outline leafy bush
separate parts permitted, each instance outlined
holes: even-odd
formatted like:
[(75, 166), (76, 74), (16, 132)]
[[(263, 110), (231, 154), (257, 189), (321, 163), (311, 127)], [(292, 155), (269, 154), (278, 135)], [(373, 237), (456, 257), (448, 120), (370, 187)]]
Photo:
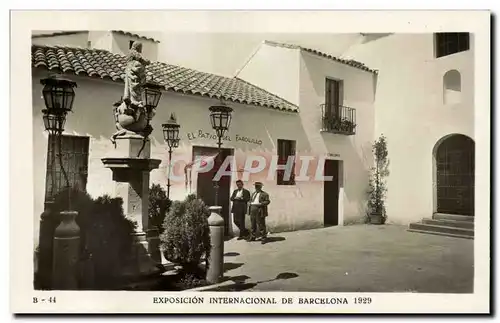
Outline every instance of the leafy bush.
[(369, 187), (368, 191), (369, 195), (368, 204), (368, 209), (371, 214), (381, 214), (385, 223), (387, 217), (385, 205), (385, 200), (387, 192), (386, 179), (389, 174), (389, 163), (387, 146), (387, 142), (385, 136), (381, 135), (378, 140), (375, 141), (372, 147), (372, 151), (374, 155), (375, 162), (375, 166), (371, 168), (371, 175), (369, 181)]
[(204, 255), (208, 258), (210, 251), (210, 233), (208, 223), (208, 219), (210, 212), (208, 208), (201, 199), (197, 199), (194, 195), (190, 195), (183, 201), (175, 201), (167, 214), (163, 225), (164, 231), (160, 238), (162, 242), (162, 249), (167, 260), (180, 264), (186, 273), (198, 273), (198, 265), (201, 259)]
[(150, 189), (149, 196), (149, 217), (150, 223), (154, 226), (159, 230), (160, 234), (164, 232), (163, 224), (166, 215), (171, 205), (171, 200), (167, 196), (166, 191), (158, 184), (153, 184)]
[[(133, 241), (131, 236), (137, 224), (126, 218), (123, 211), (123, 200), (119, 198), (112, 198), (107, 195), (92, 199), (87, 193), (73, 189), (71, 193), (71, 209), (79, 212), (76, 221), (80, 228), (80, 266), (82, 274), (81, 279), (81, 288), (110, 288), (117, 284), (121, 269), (125, 265), (129, 258)], [(54, 212), (68, 210), (68, 191), (64, 190), (55, 197)]]

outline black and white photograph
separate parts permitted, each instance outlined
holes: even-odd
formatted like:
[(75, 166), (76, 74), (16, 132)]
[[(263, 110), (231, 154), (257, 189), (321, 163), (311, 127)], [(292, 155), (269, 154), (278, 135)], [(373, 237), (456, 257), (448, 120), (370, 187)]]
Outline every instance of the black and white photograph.
[[(13, 228), (24, 222), (22, 250), (14, 262), (25, 264), (23, 271), (10, 273), (34, 292), (16, 298), (32, 310), (65, 313), (65, 295), (96, 295), (74, 308), (102, 311), (209, 312), (294, 312), (299, 310), (361, 312), (434, 311), (438, 312), (489, 311), (490, 151), (489, 12), (429, 12), (428, 26), (421, 21), (424, 13), (392, 12), (420, 23), (421, 28), (387, 20), (386, 28), (374, 28), (386, 17), (378, 13), (353, 14), (351, 30), (334, 27), (350, 19), (343, 12), (309, 12), (197, 11), (105, 12), (21, 11), (12, 13), (12, 30), (22, 25), (26, 35), (18, 58), (13, 57), (11, 69), (21, 65), (24, 83), (14, 86), (24, 103), (10, 108), (23, 110), (23, 127), (29, 127), (24, 165), (15, 165), (28, 180), (15, 183), (27, 213), (12, 213)], [(305, 20), (318, 23), (315, 29), (292, 26)], [(273, 18), (291, 27), (272, 28)], [(200, 30), (182, 27), (200, 20)], [(460, 17), (469, 17), (472, 22), (459, 27)], [(401, 309), (395, 301), (409, 297)], [(121, 311), (115, 303), (124, 295)]]

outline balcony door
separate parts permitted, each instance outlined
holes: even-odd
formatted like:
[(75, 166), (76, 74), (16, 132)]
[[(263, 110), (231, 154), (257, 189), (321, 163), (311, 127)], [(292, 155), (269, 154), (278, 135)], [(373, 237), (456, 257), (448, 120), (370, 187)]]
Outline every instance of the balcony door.
[(330, 79), (326, 78), (325, 97), (325, 115), (327, 116), (338, 117), (340, 112), (341, 98), (341, 93), (342, 81), (338, 80)]

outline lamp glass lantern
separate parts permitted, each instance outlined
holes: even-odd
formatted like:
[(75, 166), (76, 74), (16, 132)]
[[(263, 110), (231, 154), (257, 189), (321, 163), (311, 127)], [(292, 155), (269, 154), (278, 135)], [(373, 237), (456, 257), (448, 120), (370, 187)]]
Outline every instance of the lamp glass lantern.
[(222, 138), (227, 130), (229, 129), (231, 121), (233, 109), (225, 105), (218, 105), (209, 107), (210, 115), (210, 119), (212, 127), (215, 131), (218, 137)]
[(171, 148), (177, 148), (179, 145), (180, 137), (179, 139), (179, 134), (180, 126), (177, 122), (175, 117), (174, 114), (171, 114), (170, 119), (164, 124), (162, 124), (164, 140), (166, 141), (168, 146)]
[(54, 111), (50, 111), (49, 109), (44, 109), (42, 110), (43, 116), (43, 120), (45, 128), (50, 134), (54, 134), (61, 133), (65, 130), (64, 129), (66, 118), (66, 113), (54, 113)]
[(77, 85), (75, 84), (77, 83), (70, 80), (58, 77), (51, 77), (40, 80), (41, 84), (44, 85), (42, 92), (43, 97), (45, 104), (46, 109), (49, 115), (57, 115), (59, 116), (71, 111), (72, 111), (75, 94), (74, 89)]
[(147, 111), (149, 120), (150, 118), (151, 120), (151, 114), (152, 110), (156, 108), (158, 106), (162, 93), (161, 91), (163, 87), (159, 84), (154, 82), (147, 82), (145, 85), (144, 89), (145, 95), (145, 104)]

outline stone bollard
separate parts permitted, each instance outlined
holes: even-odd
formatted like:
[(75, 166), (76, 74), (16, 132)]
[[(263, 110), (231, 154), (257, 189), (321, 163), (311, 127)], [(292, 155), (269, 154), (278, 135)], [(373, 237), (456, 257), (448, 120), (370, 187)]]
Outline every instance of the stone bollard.
[(60, 213), (61, 217), (61, 222), (54, 232), (53, 256), (52, 289), (57, 290), (78, 290), (78, 284), (79, 270), (78, 265), (80, 249), (80, 229), (75, 220), (78, 214), (76, 211), (63, 211)]
[(148, 251), (152, 259), (159, 264), (162, 264), (162, 260), (160, 248), (160, 244), (161, 244), (159, 236), (159, 230), (155, 228), (149, 228), (146, 233), (148, 244)]
[(51, 282), (53, 251), (54, 230), (58, 223), (53, 212), (53, 201), (45, 201), (45, 209), (40, 218), (39, 244), (38, 247), (38, 284), (37, 289), (48, 290), (46, 289), (51, 289)]
[(223, 275), (223, 267), (224, 261), (223, 257), (224, 253), (224, 218), (220, 215), (222, 211), (222, 206), (213, 206), (208, 209), (210, 209), (211, 213), (208, 219), (208, 223), (210, 228), (211, 250), (209, 259), (207, 261), (208, 268), (206, 278), (209, 283), (218, 283)]

